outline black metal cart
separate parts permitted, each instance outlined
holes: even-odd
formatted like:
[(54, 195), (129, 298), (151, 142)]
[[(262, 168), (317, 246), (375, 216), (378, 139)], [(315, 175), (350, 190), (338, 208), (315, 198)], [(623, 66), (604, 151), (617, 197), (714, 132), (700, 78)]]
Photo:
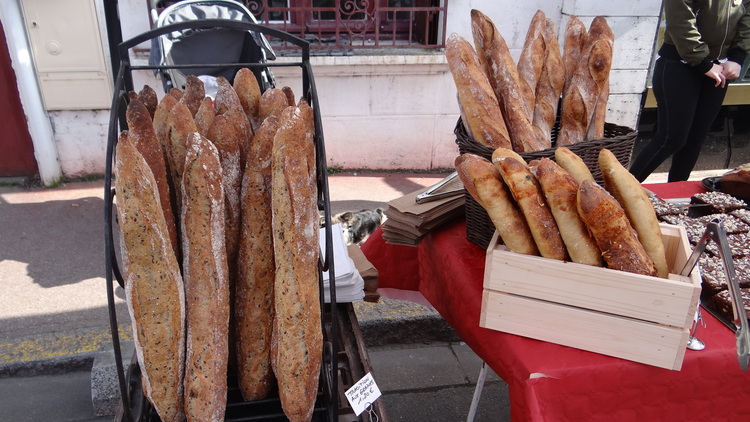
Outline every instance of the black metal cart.
[[(116, 191), (113, 187), (114, 150), (121, 130), (127, 129), (125, 113), (129, 92), (134, 90), (132, 76), (133, 70), (151, 70), (161, 71), (169, 67), (159, 65), (135, 66), (130, 63), (130, 50), (142, 43), (173, 31), (192, 31), (218, 27), (226, 30), (250, 31), (278, 38), (299, 48), (299, 60), (280, 64), (262, 62), (234, 63), (206, 63), (170, 66), (176, 68), (226, 67), (233, 68), (248, 67), (256, 73), (280, 66), (300, 68), (302, 76), (303, 96), (314, 110), (318, 198), (318, 209), (324, 214), (326, 251), (319, 261), (319, 279), (322, 315), (323, 347), (323, 360), (313, 421), (387, 421), (380, 403), (374, 404), (372, 413), (366, 412), (357, 417), (348, 405), (343, 392), (372, 369), (370, 364), (356, 317), (350, 304), (337, 304), (336, 299), (331, 228), (331, 218), (323, 134), (318, 99), (309, 58), (308, 42), (284, 32), (251, 23), (216, 19), (193, 20), (157, 28), (123, 42), (116, 13), (117, 1), (109, 2), (106, 16), (115, 77), (106, 155), (104, 203), (106, 287), (109, 307), (111, 331), (117, 367), (117, 373), (122, 400), (115, 421), (158, 421), (159, 417), (143, 394), (140, 371), (135, 353), (128, 365), (124, 366), (115, 307), (115, 288), (123, 286), (123, 278), (119, 269), (115, 240), (116, 221), (113, 209)], [(225, 421), (286, 421), (278, 396), (256, 401), (244, 401), (239, 393), (235, 373), (227, 373), (229, 387)], [(324, 303), (322, 271), (329, 271), (331, 304)]]

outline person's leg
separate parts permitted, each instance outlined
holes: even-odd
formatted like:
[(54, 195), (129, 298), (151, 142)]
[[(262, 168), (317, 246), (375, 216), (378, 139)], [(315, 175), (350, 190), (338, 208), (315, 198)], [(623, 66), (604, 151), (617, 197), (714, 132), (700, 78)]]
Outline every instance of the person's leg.
[(696, 72), (688, 65), (684, 64), (677, 60), (664, 59), (660, 57), (657, 61), (654, 69), (653, 84), (654, 93), (657, 103), (657, 131), (654, 137), (643, 149), (635, 159), (630, 167), (630, 171), (640, 182), (644, 180), (670, 156), (684, 146), (689, 133), (691, 117), (695, 112), (700, 91), (700, 79), (696, 78)]
[(668, 177), (669, 182), (688, 180), (691, 172), (695, 166), (701, 151), (702, 146), (719, 112), (726, 93), (726, 87), (723, 88), (714, 86), (714, 81), (706, 77), (704, 81), (701, 81), (702, 86), (700, 96), (688, 137), (687, 138), (684, 147), (674, 153)]

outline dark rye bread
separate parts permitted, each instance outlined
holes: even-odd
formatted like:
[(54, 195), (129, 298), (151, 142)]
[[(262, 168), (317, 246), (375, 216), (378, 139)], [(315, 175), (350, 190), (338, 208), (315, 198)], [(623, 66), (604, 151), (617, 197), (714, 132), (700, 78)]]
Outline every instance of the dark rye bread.
[(267, 397), (271, 392), (274, 385), (270, 351), (274, 312), (274, 291), (275, 265), (273, 245), (271, 200), (271, 155), (273, 140), (279, 125), (279, 119), (275, 116), (269, 116), (256, 131), (242, 179), (241, 204), (242, 218), (238, 265), (238, 279), (236, 285), (235, 320), (239, 388), (245, 400), (257, 400)]
[(274, 252), (276, 261), (274, 297), (275, 315), (272, 339), (272, 364), (278, 383), (278, 390), (284, 414), (293, 422), (310, 421), (317, 393), (319, 374), (322, 357), (322, 335), (318, 275), (319, 236), (316, 185), (309, 182), (315, 163), (309, 162), (310, 150), (314, 145), (308, 142), (305, 123), (298, 107), (287, 107), (280, 117), (280, 126), (275, 136), (272, 154), (272, 211)]
[(161, 208), (157, 186), (148, 165), (131, 140), (126, 136), (121, 136), (117, 145), (115, 166), (118, 220), (121, 234), (122, 262), (126, 300), (132, 323), (134, 343), (142, 376), (144, 393), (163, 421), (178, 422), (184, 420), (183, 405), (183, 382), (185, 354), (185, 314), (183, 282), (176, 257), (171, 247), (166, 222)]
[(218, 151), (212, 143), (196, 132), (189, 135), (183, 177), (182, 231), (183, 241), (183, 267), (185, 284), (186, 318), (185, 412), (189, 421), (222, 421), (226, 410), (227, 388), (229, 306), (229, 286), (225, 244), (224, 226), (225, 222), (222, 174)]

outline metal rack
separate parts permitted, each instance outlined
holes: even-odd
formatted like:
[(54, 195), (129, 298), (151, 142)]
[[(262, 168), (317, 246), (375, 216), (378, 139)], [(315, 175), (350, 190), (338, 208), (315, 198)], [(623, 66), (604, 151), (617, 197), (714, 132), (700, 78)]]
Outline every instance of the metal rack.
[[(369, 362), (361, 342), (361, 335), (350, 305), (336, 305), (336, 299), (330, 205), (323, 134), (317, 93), (309, 58), (308, 42), (284, 32), (252, 23), (225, 20), (205, 19), (174, 24), (152, 30), (113, 46), (113, 40), (118, 41), (117, 32), (109, 30), (115, 78), (106, 152), (104, 203), (106, 285), (112, 338), (122, 402), (116, 421), (159, 421), (158, 417), (143, 393), (139, 366), (135, 354), (127, 368), (123, 367), (115, 303), (115, 288), (124, 284), (119, 268), (114, 241), (114, 216), (113, 207), (115, 196), (113, 181), (114, 152), (120, 131), (127, 129), (125, 114), (129, 91), (134, 90), (132, 76), (133, 70), (160, 70), (168, 68), (230, 67), (235, 68), (245, 67), (255, 70), (284, 66), (300, 68), (302, 75), (303, 96), (314, 110), (316, 165), (316, 181), (318, 190), (317, 207), (324, 214), (326, 254), (320, 257), (319, 266), (320, 304), (322, 310), (323, 356), (318, 393), (313, 416), (314, 421), (339, 421), (348, 408), (342, 404), (343, 391), (338, 391), (351, 383), (352, 377), (369, 368)], [(217, 28), (241, 31), (251, 31), (276, 37), (300, 48), (299, 61), (282, 63), (218, 63), (165, 66), (135, 66), (131, 64), (129, 51), (137, 45), (173, 31), (195, 30)], [(278, 396), (264, 400), (244, 402), (236, 386), (236, 375), (230, 372), (227, 376), (229, 389), (225, 421), (286, 421)], [(329, 271), (331, 304), (324, 303), (322, 271)], [(108, 13), (108, 25), (120, 25), (117, 21)], [(350, 333), (355, 340), (355, 348), (351, 344)], [(355, 417), (352, 413), (352, 420), (370, 420)]]

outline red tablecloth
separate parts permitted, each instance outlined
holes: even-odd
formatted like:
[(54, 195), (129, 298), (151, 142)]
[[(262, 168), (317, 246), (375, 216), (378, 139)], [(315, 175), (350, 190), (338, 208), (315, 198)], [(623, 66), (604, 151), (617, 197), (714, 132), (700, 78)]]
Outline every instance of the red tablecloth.
[(459, 220), (429, 234), (417, 248), (385, 244), (379, 230), (363, 245), (362, 250), (379, 272), (379, 286), (384, 287), (419, 290), (469, 346), (509, 385), (512, 417), (514, 421), (560, 421), (745, 420), (750, 418), (750, 373), (741, 370), (737, 360), (734, 334), (705, 311), (706, 328), (700, 327), (696, 335), (708, 345), (704, 351), (687, 351), (681, 371), (673, 371), (479, 327), (485, 252), (466, 239), (465, 221)]

